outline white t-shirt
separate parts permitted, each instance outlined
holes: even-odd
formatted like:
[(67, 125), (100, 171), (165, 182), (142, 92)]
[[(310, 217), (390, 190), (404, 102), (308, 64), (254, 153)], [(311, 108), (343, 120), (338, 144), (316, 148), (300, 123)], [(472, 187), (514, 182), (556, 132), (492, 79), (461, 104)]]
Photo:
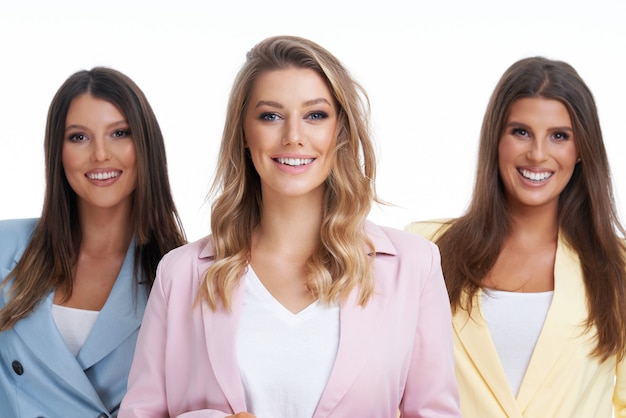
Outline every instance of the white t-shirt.
[(52, 316), (60, 333), (64, 339), (67, 346), (74, 356), (76, 356), (84, 344), (94, 325), (99, 315), (99, 311), (95, 311), (72, 308), (59, 305), (53, 304), (52, 309)]
[(533, 351), (542, 329), (549, 308), (552, 300), (553, 291), (532, 293), (511, 292), (495, 290), (484, 290), (481, 307), (483, 315), (486, 321), (501, 364), (513, 393), (516, 397), (529, 364)]
[(315, 302), (296, 314), (292, 313), (276, 300), (260, 281), (250, 266), (249, 266), (245, 278), (245, 290), (241, 315), (237, 333), (237, 357), (245, 393), (247, 409), (258, 418), (309, 418), (313, 415), (331, 372), (335, 359), (339, 342), (339, 304), (329, 306)]

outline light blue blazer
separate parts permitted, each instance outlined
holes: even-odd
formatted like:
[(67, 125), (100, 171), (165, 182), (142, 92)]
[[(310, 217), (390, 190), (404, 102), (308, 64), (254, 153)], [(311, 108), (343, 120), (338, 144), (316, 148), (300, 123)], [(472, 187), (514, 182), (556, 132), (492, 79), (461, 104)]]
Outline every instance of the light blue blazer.
[[(131, 243), (117, 280), (86, 342), (75, 358), (69, 350), (57, 329), (51, 313), (54, 292), (44, 298), (30, 315), (17, 323), (12, 330), (0, 332), (0, 418), (35, 418), (39, 417), (88, 418), (116, 417), (122, 398), (126, 391), (128, 374), (133, 356), (136, 340), (147, 298), (147, 291), (143, 285), (136, 288), (133, 284), (134, 244)], [(0, 280), (4, 279), (14, 267), (22, 255), (38, 219), (0, 221)], [(9, 285), (0, 290), (0, 309), (4, 307), (9, 298)]]

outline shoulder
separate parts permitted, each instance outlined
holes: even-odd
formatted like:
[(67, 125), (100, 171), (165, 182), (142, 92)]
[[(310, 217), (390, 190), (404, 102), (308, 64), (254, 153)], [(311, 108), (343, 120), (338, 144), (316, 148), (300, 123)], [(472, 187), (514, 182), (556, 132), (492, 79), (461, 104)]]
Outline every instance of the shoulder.
[(383, 226), (368, 222), (366, 225), (366, 231), (368, 236), (373, 243), (377, 254), (383, 254), (400, 255), (408, 251), (413, 252), (423, 250), (429, 250), (433, 244), (425, 238), (412, 233), (391, 227)]
[[(368, 228), (368, 235), (373, 242), (376, 249), (374, 264), (378, 285), (383, 287), (390, 286), (400, 293), (414, 294), (421, 291), (426, 286), (434, 281), (443, 280), (441, 276), (441, 259), (439, 250), (436, 244), (422, 236), (410, 232), (389, 227), (370, 224)], [(370, 231), (377, 232), (373, 235)]]
[(38, 222), (38, 218), (32, 218), (28, 219), (16, 219), (0, 220), (0, 241), (0, 245), (4, 244), (4, 242), (14, 240), (19, 240), (21, 239), (26, 240), (29, 238)]
[(163, 267), (174, 268), (187, 265), (197, 264), (200, 259), (213, 259), (213, 247), (211, 244), (211, 235), (206, 236), (199, 239), (199, 240), (182, 245), (171, 250), (163, 256), (160, 263)]
[(424, 237), (430, 240), (435, 240), (444, 232), (454, 223), (454, 219), (440, 219), (436, 220), (424, 221), (415, 222), (411, 223), (405, 227), (405, 230)]
[(206, 236), (198, 240), (173, 249), (163, 256), (159, 264), (157, 274), (157, 280), (167, 288), (174, 282), (179, 283), (189, 283), (196, 280), (187, 281), (184, 277), (194, 279), (200, 274), (200, 270), (213, 261), (213, 253), (210, 236)]
[(15, 259), (20, 257), (28, 243), (38, 221), (37, 217), (30, 219), (22, 219), (0, 220), (0, 265), (8, 268), (10, 263)]
[(440, 256), (438, 247), (431, 241), (421, 236), (407, 231), (396, 229), (391, 227), (381, 226), (370, 223), (367, 226), (368, 237), (372, 240), (376, 250), (375, 260), (379, 267), (386, 266), (389, 268), (393, 265), (403, 271), (424, 272), (422, 273), (430, 272), (440, 264)]

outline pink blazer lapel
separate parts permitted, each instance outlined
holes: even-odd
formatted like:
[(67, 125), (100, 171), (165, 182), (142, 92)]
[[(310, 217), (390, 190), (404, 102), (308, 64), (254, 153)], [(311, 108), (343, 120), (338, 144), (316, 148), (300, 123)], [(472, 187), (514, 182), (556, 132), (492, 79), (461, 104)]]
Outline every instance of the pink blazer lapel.
[[(221, 389), (233, 412), (246, 411), (245, 397), (236, 356), (236, 341), (237, 329), (240, 316), (244, 289), (243, 281), (239, 281), (232, 293), (232, 307), (230, 312), (222, 308), (214, 312), (205, 303), (201, 304), (207, 353), (213, 373)], [(204, 273), (212, 262), (212, 250), (209, 244), (200, 257), (204, 257), (210, 249), (210, 258), (201, 260), (198, 266), (199, 280), (203, 280)]]
[(358, 305), (358, 290), (353, 290), (348, 299), (340, 306), (340, 341), (336, 359), (327, 384), (314, 414), (315, 418), (331, 416), (331, 413), (347, 392), (364, 367), (368, 366), (368, 360), (372, 357), (370, 353), (384, 333), (381, 329), (384, 325), (384, 313), (388, 299), (388, 294), (385, 289), (377, 289), (376, 293), (365, 307)]

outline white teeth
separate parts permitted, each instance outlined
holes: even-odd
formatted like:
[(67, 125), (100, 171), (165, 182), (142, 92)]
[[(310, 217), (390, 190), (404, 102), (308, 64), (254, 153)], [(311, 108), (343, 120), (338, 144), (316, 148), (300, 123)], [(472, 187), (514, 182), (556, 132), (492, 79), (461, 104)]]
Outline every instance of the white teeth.
[(522, 169), (518, 169), (522, 176), (532, 181), (541, 181), (545, 180), (549, 178), (554, 174), (550, 172), (533, 172)]
[(277, 158), (277, 161), (281, 164), (283, 164), (291, 166), (298, 166), (310, 164), (314, 159), (312, 158)]
[(111, 172), (107, 172), (91, 173), (87, 174), (87, 177), (91, 180), (105, 180), (119, 176), (122, 173), (118, 171), (115, 171)]

